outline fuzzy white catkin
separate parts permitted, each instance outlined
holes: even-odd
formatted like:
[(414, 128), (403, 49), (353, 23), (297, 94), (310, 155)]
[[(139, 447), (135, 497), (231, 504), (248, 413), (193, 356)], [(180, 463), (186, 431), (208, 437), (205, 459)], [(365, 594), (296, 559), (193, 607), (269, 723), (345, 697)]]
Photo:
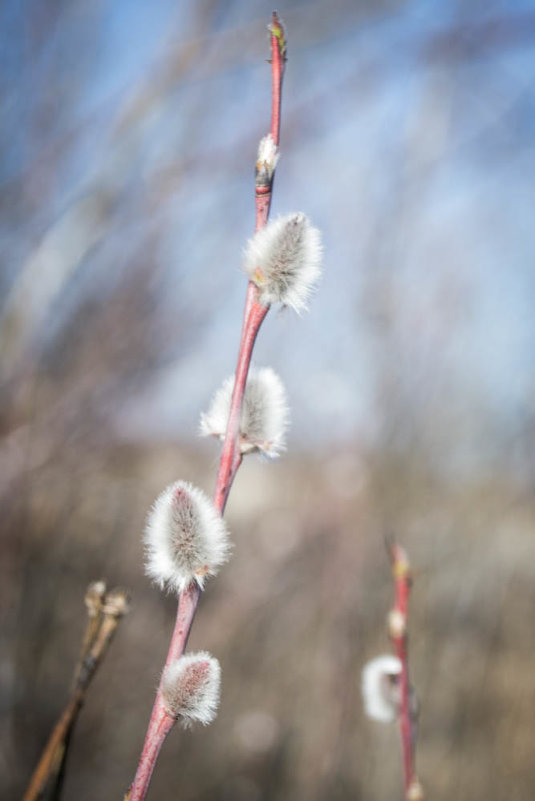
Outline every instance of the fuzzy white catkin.
[(221, 672), (219, 662), (207, 652), (199, 652), (185, 655), (169, 663), (162, 674), (161, 690), (164, 703), (169, 713), (176, 718), (181, 718), (184, 726), (188, 727), (194, 722), (199, 722), (206, 725), (212, 722), (216, 715), (219, 702), (220, 688), (220, 676)]
[[(272, 368), (251, 368), (247, 381), (243, 402), (240, 429), (240, 449), (242, 454), (257, 451), (271, 457), (277, 457), (285, 448), (285, 436), (288, 425), (288, 409), (285, 390), (281, 380)], [(234, 376), (229, 376), (215, 394), (207, 412), (201, 415), (200, 424), (200, 433), (204, 436), (212, 436), (222, 439), (225, 433), (229, 415), (231, 399), (234, 386)]]
[(199, 489), (186, 482), (178, 481), (165, 489), (156, 500), (147, 520), (144, 539), (146, 551), (146, 572), (159, 586), (180, 592), (195, 580), (202, 588), (205, 576), (216, 574), (220, 566), (228, 560), (230, 548), (226, 525), (207, 496)]
[(396, 685), (396, 680), (401, 674), (401, 663), (397, 656), (391, 655), (382, 655), (368, 662), (364, 667), (362, 673), (362, 692), (365, 711), (369, 718), (383, 722), (390, 722), (396, 719), (399, 709), (399, 689)]
[(320, 275), (321, 256), (322, 252), (320, 234), (303, 213), (294, 213), (275, 219), (259, 230), (249, 241), (245, 252), (244, 269), (248, 276), (260, 289), (259, 301), (265, 305), (278, 302), (291, 307), (298, 312), (306, 309), (308, 299)]

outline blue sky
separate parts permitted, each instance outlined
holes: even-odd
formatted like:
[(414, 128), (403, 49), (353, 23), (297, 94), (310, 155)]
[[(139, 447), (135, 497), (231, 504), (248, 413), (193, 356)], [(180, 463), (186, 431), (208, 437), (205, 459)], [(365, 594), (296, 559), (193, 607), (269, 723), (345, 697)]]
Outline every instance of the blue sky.
[[(284, 90), (281, 156), (272, 213), (304, 210), (323, 232), (325, 249), (324, 279), (307, 316), (270, 312), (258, 342), (257, 361), (277, 368), (287, 385), (293, 412), (292, 445), (306, 448), (358, 440), (371, 447), (381, 440), (394, 407), (400, 406), (400, 425), (419, 427), (454, 466), (463, 460), (483, 465), (533, 416), (535, 332), (533, 312), (535, 67), (533, 3), (499, 2), (469, 5), (425, 1), (382, 5), (284, 3), (279, 8), (289, 30), (289, 60)], [(232, 2), (201, 6), (188, 2), (133, 2), (7, 3), (0, 10), (2, 153), (0, 176), (4, 212), (0, 232), (6, 267), (3, 272), (4, 316), (34, 255), (51, 234), (66, 217), (94, 195), (109, 197), (110, 211), (102, 231), (91, 232), (79, 263), (69, 266), (43, 313), (24, 320), (35, 346), (51, 348), (89, 295), (105, 299), (126, 277), (137, 254), (151, 241), (151, 286), (166, 320), (194, 308), (198, 333), (160, 367), (135, 397), (127, 396), (110, 413), (123, 435), (194, 437), (199, 412), (220, 380), (233, 370), (245, 285), (239, 269), (241, 251), (252, 229), (251, 171), (257, 141), (267, 128), (269, 80), (265, 26), (271, 9), (265, 3)], [(30, 282), (35, 293), (50, 280), (42, 269)], [(139, 324), (158, 329), (159, 315)], [(395, 390), (385, 404), (385, 386)]]

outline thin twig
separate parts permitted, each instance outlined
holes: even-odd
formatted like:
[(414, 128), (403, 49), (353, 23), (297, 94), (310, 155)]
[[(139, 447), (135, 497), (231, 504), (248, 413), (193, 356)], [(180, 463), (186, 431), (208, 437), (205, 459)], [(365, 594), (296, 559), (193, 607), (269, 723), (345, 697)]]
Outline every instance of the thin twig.
[(402, 747), (405, 795), (406, 801), (423, 801), (423, 792), (415, 771), (415, 706), (412, 702), (408, 660), (408, 608), (412, 579), (409, 561), (405, 550), (394, 541), (389, 541), (388, 547), (391, 560), (395, 591), (395, 601), (389, 615), (389, 631), (397, 657), (400, 661), (401, 669), (399, 681), (400, 695), (399, 721)]
[[(214, 494), (214, 504), (219, 514), (223, 514), (231, 487), (242, 460), (239, 445), (239, 430), (243, 400), (252, 353), (257, 334), (270, 307), (258, 303), (259, 290), (253, 282), (249, 282), (246, 296), (243, 323), (237, 365), (228, 421), (222, 449)], [(129, 801), (144, 801), (161, 746), (175, 722), (166, 710), (162, 698), (160, 685), (157, 692), (135, 778), (126, 796)], [(284, 31), (280, 20), (274, 11), (270, 28), (271, 36), (272, 109), (271, 114), (271, 135), (275, 144), (279, 143), (281, 91), (286, 55), (286, 45)], [(166, 665), (184, 653), (201, 592), (197, 584), (192, 584), (179, 595), (176, 622), (166, 660)], [(267, 223), (271, 201), (273, 178), (266, 184), (255, 184), (255, 232)]]
[[(103, 607), (105, 602), (106, 584), (102, 581), (97, 581), (90, 584), (84, 599), (87, 612), (87, 623), (80, 650), (79, 659), (73, 675), (72, 693), (76, 692), (84, 665), (99, 631), (103, 616)], [(63, 786), (68, 755), (77, 716), (82, 703), (79, 704), (71, 722), (58, 746), (52, 762), (49, 777), (46, 783), (46, 791), (41, 795), (42, 801), (59, 801)]]
[(102, 611), (105, 599), (106, 589), (106, 584), (102, 581), (98, 581), (90, 584), (86, 593), (84, 600), (87, 612), (87, 623), (80, 651), (79, 659), (74, 672), (73, 685), (77, 686), (83, 665), (87, 657), (94, 642), (102, 621)]
[(57, 795), (66, 757), (68, 743), (81, 708), (84, 702), (88, 687), (110, 644), (120, 619), (128, 610), (127, 594), (121, 590), (114, 590), (104, 596), (104, 587), (95, 589), (96, 583), (90, 586), (86, 595), (86, 603), (88, 611), (88, 623), (84, 634), (80, 661), (76, 667), (74, 685), (66, 705), (51, 734), (28, 786), (22, 801), (39, 801), (46, 796), (53, 798)]

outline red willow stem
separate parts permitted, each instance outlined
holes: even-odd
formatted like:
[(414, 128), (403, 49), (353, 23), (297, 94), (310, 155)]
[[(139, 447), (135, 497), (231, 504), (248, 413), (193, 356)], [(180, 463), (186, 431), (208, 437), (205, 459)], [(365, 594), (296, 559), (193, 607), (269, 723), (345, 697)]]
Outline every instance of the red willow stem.
[[(250, 281), (247, 289), (241, 338), (233, 392), (231, 399), (229, 415), (219, 466), (214, 497), (214, 503), (218, 511), (223, 514), (232, 483), (242, 461), (239, 439), (239, 430), (243, 400), (252, 353), (259, 329), (269, 309), (258, 301), (259, 290), (254, 283)], [(286, 57), (286, 42), (283, 28), (277, 13), (273, 12), (270, 28), (271, 38), (272, 101), (271, 106), (271, 135), (276, 146), (279, 144), (280, 132), (281, 91)], [(273, 174), (267, 183), (257, 177), (255, 188), (255, 232), (267, 224), (271, 202), (273, 182)]]
[[(271, 122), (270, 134), (277, 148), (280, 140), (281, 99), (282, 85), (286, 60), (286, 41), (284, 29), (276, 11), (272, 15), (272, 21), (270, 26), (271, 40), (271, 61), (272, 89)], [(266, 183), (257, 180), (255, 190), (255, 203), (256, 209), (255, 232), (267, 224), (271, 201), (273, 185), (273, 175), (270, 180)]]
[(158, 690), (142, 752), (133, 784), (125, 797), (125, 801), (133, 801), (133, 799), (144, 799), (148, 790), (153, 771), (155, 766), (162, 746), (168, 734), (174, 726), (175, 721), (173, 717), (169, 715), (164, 707), (160, 691)]
[[(222, 515), (235, 476), (242, 460), (239, 444), (239, 431), (244, 393), (254, 344), (260, 327), (269, 309), (258, 302), (259, 289), (251, 280), (248, 285), (240, 345), (228, 421), (219, 466), (213, 503)], [(276, 12), (273, 12), (270, 28), (271, 38), (271, 64), (272, 86), (271, 123), (270, 133), (276, 146), (279, 144), (280, 132), (281, 93), (286, 55), (286, 42), (283, 28)], [(266, 225), (268, 220), (272, 196), (273, 174), (267, 182), (257, 176), (255, 191), (255, 232)]]
[(272, 22), (270, 26), (271, 42), (271, 53), (272, 92), (271, 135), (276, 145), (279, 145), (280, 125), (281, 97), (282, 83), (286, 58), (286, 43), (284, 27), (275, 10), (272, 14)]
[(256, 300), (257, 288), (253, 283), (249, 282), (245, 306), (245, 314), (235, 376), (234, 388), (231, 400), (229, 417), (221, 454), (214, 498), (214, 503), (218, 511), (223, 514), (226, 503), (234, 478), (241, 463), (242, 458), (240, 453), (239, 432), (243, 399), (254, 344), (261, 324), (270, 307), (262, 305)]
[[(141, 801), (145, 798), (159, 753), (167, 735), (173, 727), (176, 721), (167, 711), (163, 702), (160, 682), (151, 714), (142, 751), (134, 780), (125, 798), (129, 801)], [(186, 647), (201, 592), (198, 584), (194, 583), (188, 586), (179, 596), (175, 625), (166, 659), (165, 666), (182, 655)]]
[[(258, 289), (254, 283), (249, 282), (246, 296), (242, 331), (228, 421), (221, 453), (214, 495), (214, 504), (219, 513), (223, 514), (231, 487), (242, 460), (239, 443), (241, 412), (252, 352), (259, 329), (269, 309), (258, 302)], [(143, 748), (134, 780), (126, 797), (130, 801), (144, 801), (150, 781), (160, 750), (175, 721), (166, 710), (163, 701), (160, 682), (150, 719)], [(272, 105), (271, 116), (271, 135), (277, 147), (279, 142), (281, 95), (282, 82), (286, 57), (286, 45), (284, 31), (277, 14), (273, 12), (270, 28), (271, 36)], [(201, 593), (197, 584), (192, 584), (179, 595), (176, 621), (166, 660), (166, 666), (184, 653)], [(273, 175), (268, 185), (255, 185), (255, 231), (266, 225), (270, 209), (273, 180)]]
[(415, 741), (414, 718), (411, 700), (408, 659), (408, 606), (412, 581), (408, 556), (402, 547), (393, 541), (389, 547), (395, 591), (394, 605), (390, 613), (389, 622), (390, 634), (396, 654), (401, 663), (400, 682), (400, 707), (399, 718), (402, 749), (405, 792), (405, 799), (410, 800), (422, 799), (421, 790), (415, 771)]

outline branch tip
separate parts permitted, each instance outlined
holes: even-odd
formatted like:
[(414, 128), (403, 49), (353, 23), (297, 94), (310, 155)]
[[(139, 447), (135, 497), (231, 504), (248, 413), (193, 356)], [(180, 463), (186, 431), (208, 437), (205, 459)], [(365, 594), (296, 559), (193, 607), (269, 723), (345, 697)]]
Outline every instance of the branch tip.
[(388, 552), (392, 567), (392, 572), (394, 579), (406, 579), (411, 580), (411, 567), (407, 553), (395, 540), (391, 535), (385, 535), (385, 544)]
[(122, 617), (129, 612), (130, 606), (130, 601), (128, 593), (123, 589), (118, 588), (111, 591), (106, 594), (102, 608), (103, 614), (118, 618)]
[(285, 62), (287, 60), (286, 55), (287, 44), (284, 27), (282, 21), (278, 15), (276, 10), (272, 12), (272, 20), (268, 27), (271, 35), (276, 41), (276, 42), (280, 56)]
[(100, 612), (106, 591), (106, 585), (104, 581), (100, 580), (89, 584), (84, 600), (87, 611), (89, 617), (95, 617)]

